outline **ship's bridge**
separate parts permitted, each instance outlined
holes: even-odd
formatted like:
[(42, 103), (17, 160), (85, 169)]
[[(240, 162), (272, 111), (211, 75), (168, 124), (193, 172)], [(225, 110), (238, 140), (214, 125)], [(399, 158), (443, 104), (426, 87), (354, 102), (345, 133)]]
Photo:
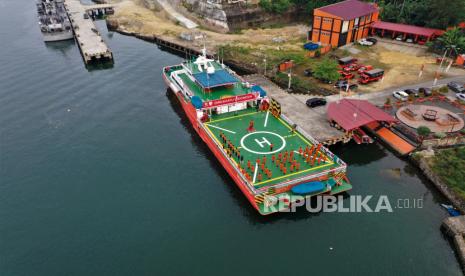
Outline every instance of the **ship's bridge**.
[[(244, 103), (256, 100), (259, 96), (264, 94), (263, 90), (257, 90), (255, 87), (241, 81), (239, 77), (225, 66), (217, 61), (200, 56), (196, 61), (191, 61), (183, 63), (183, 73), (176, 75), (181, 79), (183, 84), (188, 88), (193, 97), (197, 98), (201, 103), (201, 108), (207, 109), (227, 105), (234, 105), (238, 103)], [(242, 109), (241, 106), (236, 108)]]

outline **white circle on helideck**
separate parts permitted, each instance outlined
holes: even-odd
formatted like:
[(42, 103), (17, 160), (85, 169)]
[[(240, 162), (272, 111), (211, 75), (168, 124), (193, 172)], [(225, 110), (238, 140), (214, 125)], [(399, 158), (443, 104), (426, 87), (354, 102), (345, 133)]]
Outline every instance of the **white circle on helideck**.
[[(264, 131), (257, 131), (248, 134), (242, 137), (241, 142), (240, 140), (241, 147), (247, 151), (248, 151), (255, 154), (273, 154), (283, 150), (286, 145), (286, 142), (284, 138), (278, 134), (272, 132)], [(260, 152), (252, 150), (246, 147), (244, 144), (245, 139), (250, 136), (257, 134), (269, 134), (275, 136), (277, 136), (282, 142), (282, 146), (277, 149), (273, 151), (264, 152)]]

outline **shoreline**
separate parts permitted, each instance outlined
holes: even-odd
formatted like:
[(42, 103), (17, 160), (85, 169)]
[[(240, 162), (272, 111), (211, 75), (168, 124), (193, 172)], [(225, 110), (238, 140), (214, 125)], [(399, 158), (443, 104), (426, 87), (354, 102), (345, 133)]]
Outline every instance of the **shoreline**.
[[(455, 191), (454, 191), (439, 178), (433, 171), (427, 161), (427, 159), (433, 156), (425, 150), (426, 151), (419, 151), (415, 152), (409, 156), (408, 160), (417, 167), (426, 178), (435, 186), (438, 191), (452, 203), (454, 207), (458, 209), (463, 214), (465, 213), (465, 200), (459, 197)], [(458, 260), (461, 266), (463, 271), (465, 271), (465, 214), (455, 217), (448, 217), (444, 219), (441, 225), (442, 231), (450, 238), (454, 245), (454, 249), (457, 255)]]

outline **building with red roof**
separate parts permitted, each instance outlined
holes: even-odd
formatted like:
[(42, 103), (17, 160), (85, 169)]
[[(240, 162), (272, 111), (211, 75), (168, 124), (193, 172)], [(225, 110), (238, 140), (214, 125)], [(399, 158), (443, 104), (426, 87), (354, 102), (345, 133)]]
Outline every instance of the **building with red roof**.
[(372, 34), (377, 34), (382, 37), (389, 36), (392, 38), (395, 38), (401, 35), (403, 40), (409, 38), (416, 42), (420, 41), (423, 42), (429, 41), (433, 39), (438, 36), (442, 35), (445, 32), (442, 30), (429, 28), (410, 25), (380, 21), (372, 23)]
[(339, 101), (330, 103), (327, 110), (328, 119), (333, 122), (337, 123), (341, 127), (348, 132), (374, 122), (385, 122), (389, 123), (396, 122), (396, 119), (382, 110), (365, 100), (349, 99), (343, 99)]
[(323, 44), (329, 44), (336, 48), (353, 42), (368, 36), (370, 28), (372, 23), (378, 21), (379, 10), (376, 4), (364, 2), (356, 0), (347, 0), (341, 2), (319, 8), (314, 10), (313, 25), (312, 24), (311, 40), (315, 42), (320, 42)]

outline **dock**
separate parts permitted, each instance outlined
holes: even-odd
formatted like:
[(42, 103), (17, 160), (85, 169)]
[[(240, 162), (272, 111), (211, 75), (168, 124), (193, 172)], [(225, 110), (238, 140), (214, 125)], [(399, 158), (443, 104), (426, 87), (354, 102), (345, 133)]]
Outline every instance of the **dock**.
[(99, 13), (97, 14), (105, 14), (105, 12), (112, 9), (112, 4), (105, 4), (85, 5), (80, 2), (80, 0), (65, 0), (65, 7), (72, 25), (76, 41), (77, 41), (80, 51), (86, 65), (96, 62), (113, 62), (113, 56), (112, 52), (101, 36), (89, 14)]
[(340, 142), (346, 143), (351, 140), (351, 136), (335, 128), (330, 126), (326, 113), (326, 107), (308, 108), (305, 103), (308, 98), (312, 98), (312, 95), (292, 94), (287, 92), (262, 75), (256, 74), (249, 75), (243, 76), (243, 79), (249, 83), (259, 85), (267, 92), (269, 96), (277, 101), (281, 106), (282, 114), (288, 118), (313, 137), (320, 142), (326, 145), (331, 145)]

